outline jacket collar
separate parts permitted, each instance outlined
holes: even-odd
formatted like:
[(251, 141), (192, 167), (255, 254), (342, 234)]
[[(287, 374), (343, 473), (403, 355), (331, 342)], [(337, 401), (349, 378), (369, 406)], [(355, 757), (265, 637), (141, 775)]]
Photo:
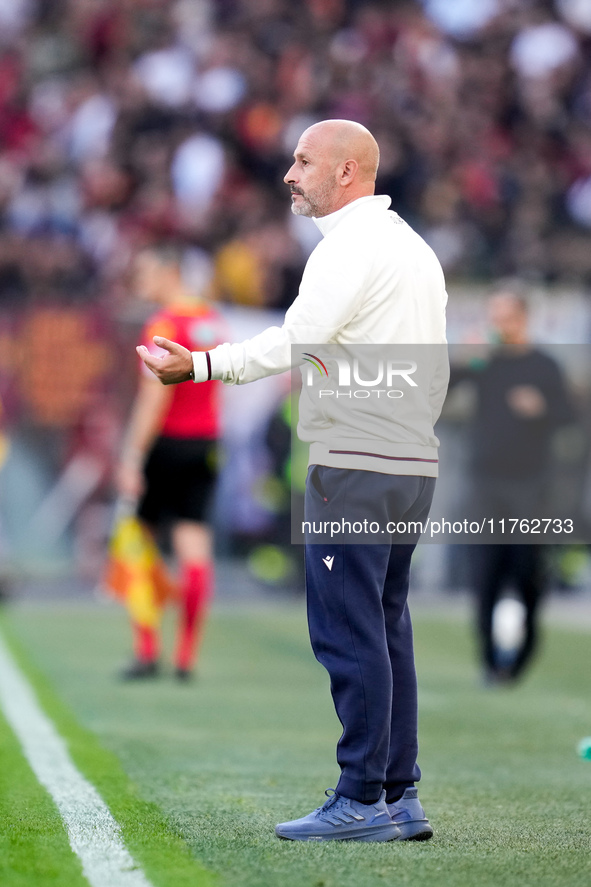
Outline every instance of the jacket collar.
[(391, 203), (391, 198), (386, 195), (369, 195), (355, 200), (332, 213), (320, 218), (312, 217), (312, 218), (324, 237), (333, 230), (345, 217), (363, 207), (375, 210), (387, 210)]

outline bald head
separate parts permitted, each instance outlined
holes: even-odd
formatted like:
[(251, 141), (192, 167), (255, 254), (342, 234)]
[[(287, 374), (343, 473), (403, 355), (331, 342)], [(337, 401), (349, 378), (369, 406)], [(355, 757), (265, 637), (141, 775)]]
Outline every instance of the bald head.
[(292, 211), (297, 214), (320, 217), (335, 211), (355, 199), (373, 194), (379, 161), (379, 148), (373, 135), (362, 124), (347, 120), (325, 120), (310, 126), (301, 136), (294, 154), (295, 161), (283, 180), (290, 185), (292, 196)]
[(317, 141), (326, 151), (330, 153), (335, 163), (340, 163), (353, 159), (358, 165), (358, 174), (362, 182), (375, 182), (379, 163), (379, 150), (377, 142), (369, 130), (361, 124), (353, 121), (336, 119), (322, 121), (313, 125), (306, 130), (302, 136)]

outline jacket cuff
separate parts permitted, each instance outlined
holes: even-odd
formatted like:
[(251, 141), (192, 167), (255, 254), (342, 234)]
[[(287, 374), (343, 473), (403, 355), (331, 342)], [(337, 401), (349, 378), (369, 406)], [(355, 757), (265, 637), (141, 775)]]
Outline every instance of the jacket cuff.
[(208, 352), (197, 351), (191, 353), (193, 364), (193, 380), (195, 383), (199, 383), (207, 381), (211, 379), (211, 362)]

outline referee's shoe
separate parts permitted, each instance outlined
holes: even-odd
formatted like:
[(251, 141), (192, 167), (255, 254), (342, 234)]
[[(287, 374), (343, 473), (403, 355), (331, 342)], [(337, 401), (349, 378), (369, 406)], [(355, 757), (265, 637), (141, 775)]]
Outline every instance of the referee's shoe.
[(386, 794), (383, 790), (380, 799), (373, 804), (367, 805), (341, 795), (329, 788), (325, 793), (329, 799), (323, 805), (305, 817), (277, 825), (275, 831), (277, 836), (283, 839), (307, 841), (351, 840), (365, 842), (385, 842), (400, 839), (400, 830), (392, 821), (385, 799)]

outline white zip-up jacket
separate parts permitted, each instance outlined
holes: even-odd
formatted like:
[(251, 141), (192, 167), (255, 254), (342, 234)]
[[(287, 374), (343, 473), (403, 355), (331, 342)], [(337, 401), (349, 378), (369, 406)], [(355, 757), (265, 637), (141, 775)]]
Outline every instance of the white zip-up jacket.
[(364, 404), (363, 421), (341, 400), (334, 409), (327, 410), (327, 395), (321, 409), (309, 402), (313, 389), (303, 386), (297, 435), (310, 443), (310, 463), (378, 471), (390, 474), (437, 475), (437, 439), (432, 430), (445, 398), (448, 376), (445, 330), (446, 291), (442, 269), (432, 249), (396, 213), (389, 210), (389, 196), (367, 196), (354, 201), (332, 214), (314, 220), (324, 237), (308, 258), (297, 297), (287, 311), (282, 327), (271, 327), (243, 343), (223, 344), (209, 352), (193, 352), (194, 376), (196, 383), (216, 378), (227, 384), (244, 384), (271, 374), (283, 372), (305, 361), (306, 346), (435, 345), (436, 360), (420, 361), (422, 402), (402, 398), (388, 415), (379, 409), (373, 418), (369, 401)]

